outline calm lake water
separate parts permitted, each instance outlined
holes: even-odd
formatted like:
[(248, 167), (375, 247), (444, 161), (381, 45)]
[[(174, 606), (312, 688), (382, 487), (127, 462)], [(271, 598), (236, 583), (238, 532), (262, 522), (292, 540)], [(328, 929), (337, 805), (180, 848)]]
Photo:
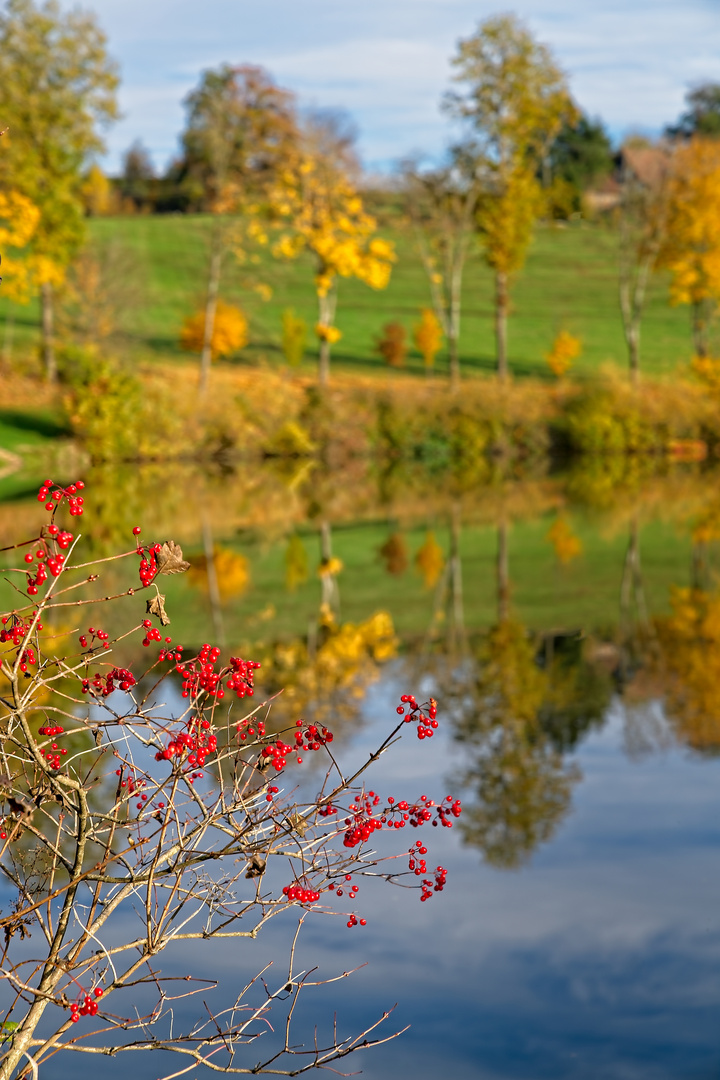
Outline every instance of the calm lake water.
[[(180, 539), (194, 567), (166, 590), (176, 641), (221, 640), (263, 660), (264, 691), (288, 688), (277, 709), (332, 720), (346, 761), (360, 760), (394, 721), (398, 696), (407, 691), (438, 697), (441, 725), (431, 743), (407, 738), (380, 761), (369, 785), (400, 797), (459, 795), (465, 811), (453, 830), (432, 830), (427, 865), (448, 867), (448, 887), (423, 905), (417, 895), (381, 883), (362, 885), (356, 907), (368, 924), (349, 931), (341, 919), (309, 918), (300, 939), (301, 963), (327, 977), (366, 964), (346, 980), (307, 994), (297, 1013), (297, 1037), (328, 1026), (335, 1011), (343, 1034), (361, 1029), (397, 1002), (388, 1024), (411, 1029), (395, 1041), (347, 1060), (345, 1068), (376, 1080), (403, 1077), (644, 1080), (720, 1078), (720, 603), (714, 566), (720, 566), (720, 483), (712, 470), (696, 466), (645, 476), (613, 467), (455, 487), (443, 477), (386, 477), (271, 470), (252, 477), (120, 477), (124, 510), (114, 516), (89, 484), (88, 529), (95, 514), (107, 545), (126, 536), (137, 519), (147, 536)], [(275, 920), (252, 946), (198, 948), (191, 964), (234, 990), (270, 957), (282, 966), (295, 922)], [(103, 1064), (102, 1076), (150, 1079), (173, 1072), (173, 1061), (135, 1055)], [(91, 1076), (98, 1068), (80, 1058), (49, 1066), (51, 1077)], [(0, 531), (31, 514), (30, 503), (18, 501), (0, 508)]]

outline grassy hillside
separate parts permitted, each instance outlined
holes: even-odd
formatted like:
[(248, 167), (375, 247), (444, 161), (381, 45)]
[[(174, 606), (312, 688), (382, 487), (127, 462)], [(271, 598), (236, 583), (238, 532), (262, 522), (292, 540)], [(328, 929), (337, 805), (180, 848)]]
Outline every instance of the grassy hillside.
[[(617, 300), (616, 237), (608, 228), (583, 224), (539, 227), (524, 271), (517, 277), (510, 328), (510, 359), (515, 374), (547, 374), (543, 357), (558, 330), (564, 328), (582, 337), (585, 349), (576, 369), (580, 374), (592, 371), (609, 361), (624, 367), (626, 358)], [(204, 216), (166, 216), (95, 219), (89, 226), (96, 243), (120, 245), (131, 255), (137, 297), (125, 313), (126, 346), (137, 359), (179, 357), (178, 336), (183, 318), (201, 305), (204, 293), (209, 219)], [(398, 319), (410, 330), (420, 307), (429, 301), (427, 284), (409, 236), (389, 228), (384, 232), (395, 241), (399, 258), (388, 289), (378, 293), (354, 281), (341, 281), (337, 322), (344, 336), (333, 352), (336, 366), (382, 372), (385, 366), (372, 348), (384, 322)], [(251, 343), (236, 362), (281, 364), (280, 329), (282, 310), (290, 305), (313, 326), (315, 311), (311, 263), (307, 258), (288, 265), (268, 258), (251, 272), (273, 287), (272, 300), (264, 302), (247, 288), (231, 256), (227, 258), (223, 290), (226, 299), (243, 305), (251, 321)], [(656, 374), (671, 372), (691, 355), (688, 312), (668, 307), (666, 280), (659, 275), (651, 281), (642, 344), (644, 370)], [(470, 259), (465, 280), (461, 351), (463, 365), (468, 373), (493, 370), (492, 281), (477, 252)], [(37, 337), (37, 309), (32, 306), (16, 310), (15, 348), (27, 348)], [(408, 368), (421, 370), (420, 357), (411, 355)], [(306, 357), (307, 371), (313, 370), (313, 356)]]

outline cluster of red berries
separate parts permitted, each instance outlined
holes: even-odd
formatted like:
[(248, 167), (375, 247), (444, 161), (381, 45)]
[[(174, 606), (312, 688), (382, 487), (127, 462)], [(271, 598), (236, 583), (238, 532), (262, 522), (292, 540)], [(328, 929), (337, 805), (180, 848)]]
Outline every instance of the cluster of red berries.
[(94, 998), (86, 993), (81, 1001), (73, 1003), (71, 1007), (71, 1022), (78, 1022), (81, 1016), (95, 1016), (98, 1011), (98, 1007), (97, 999), (103, 996), (103, 991), (101, 987), (96, 987), (93, 992)]
[(238, 657), (230, 657), (230, 664), (232, 669), (231, 674), (226, 684), (228, 690), (235, 691), (238, 698), (242, 698), (246, 696), (254, 696), (254, 672), (261, 667), (261, 663), (254, 661), (245, 661)]
[(54, 485), (52, 480), (48, 479), (40, 487), (37, 498), (39, 502), (46, 502), (45, 509), (53, 512), (63, 500), (67, 499), (70, 516), (82, 516), (84, 500), (78, 492), (84, 490), (84, 481), (77, 481), (65, 487)]
[[(82, 648), (86, 648), (90, 644), (92, 644), (96, 637), (103, 646), (109, 641), (109, 634), (101, 629), (90, 626), (87, 631), (87, 634), (84, 634), (79, 637), (79, 643)], [(87, 639), (89, 634), (90, 641)]]
[(431, 879), (424, 879), (422, 883), (421, 902), (424, 902), (431, 897), (433, 892), (442, 892), (447, 879), (447, 870), (439, 865), (434, 872), (434, 881)]
[(319, 891), (304, 887), (297, 882), (288, 886), (284, 886), (282, 891), (289, 901), (294, 901), (303, 904), (315, 903), (319, 898), (321, 894)]
[[(53, 742), (49, 748), (40, 749), (40, 754), (45, 757), (50, 768), (56, 770), (60, 768), (61, 764), (61, 758), (67, 754), (67, 749), (58, 747), (57, 743)], [(38, 729), (38, 735), (53, 738), (58, 736), (64, 734), (64, 728), (58, 724), (46, 724)]]
[(267, 792), (266, 797), (266, 801), (272, 802), (275, 794), (279, 793), (279, 788), (276, 786), (269, 786)]
[(366, 926), (366, 919), (362, 918), (358, 919), (354, 914), (351, 914), (349, 919), (347, 923), (347, 927), (351, 928), (357, 925)]
[(353, 848), (368, 840), (374, 831), (382, 829), (383, 818), (374, 816), (373, 808), (381, 803), (380, 797), (371, 791), (357, 798), (354, 803), (350, 805), (349, 810), (353, 816), (345, 818), (344, 822), (347, 827), (344, 833), (343, 844), (346, 848)]
[(254, 726), (250, 726), (250, 722), (247, 718), (240, 721), (236, 724), (236, 730), (241, 741), (246, 741), (248, 736), (254, 736), (257, 734), (257, 738), (264, 738), (266, 731), (264, 720), (257, 720), (252, 722)]
[[(28, 633), (29, 625), (20, 617), (14, 614), (2, 616), (2, 629), (0, 632), (0, 643), (5, 643), (9, 641), (16, 647), (20, 645)], [(36, 629), (42, 629), (42, 624), (38, 623)]]
[(140, 545), (137, 548), (137, 553), (141, 558), (139, 569), (139, 575), (142, 586), (146, 587), (152, 582), (156, 575), (159, 567), (157, 557), (163, 546), (158, 543), (145, 548)]
[(203, 691), (221, 700), (225, 694), (225, 688), (235, 692), (238, 697), (252, 696), (254, 692), (254, 672), (261, 666), (259, 662), (244, 660), (238, 657), (230, 657), (230, 674), (227, 682), (223, 685), (226, 670), (215, 671), (215, 666), (221, 655), (221, 649), (205, 643), (194, 660), (178, 663), (176, 670), (183, 678), (182, 697), (196, 697)]
[(453, 800), (453, 796), (446, 796), (445, 802), (451, 805), (446, 807), (443, 802), (436, 806), (435, 801), (422, 794), (417, 803), (411, 804), (404, 800), (395, 804), (394, 798), (388, 797), (388, 803), (391, 804), (389, 813), (400, 813), (401, 817), (390, 823), (393, 828), (403, 827), (408, 822), (413, 827), (418, 827), (430, 821), (435, 828), (440, 823), (447, 827), (452, 827), (452, 823), (449, 819), (449, 815), (459, 817), (462, 811), (460, 799)]
[[(330, 891), (334, 891), (337, 897), (343, 897), (343, 890), (342, 886), (337, 886), (335, 882), (331, 881), (328, 887)], [(348, 895), (351, 900), (355, 899), (360, 887), (355, 884), (351, 884)], [(352, 882), (352, 876), (346, 873), (344, 881), (348, 883)]]
[(19, 670), (24, 674), (28, 674), (28, 665), (35, 665), (37, 661), (36, 655), (34, 649), (30, 647), (24, 649), (20, 657)]
[(303, 721), (299, 719), (296, 723), (298, 729), (295, 733), (295, 745), (284, 742), (279, 736), (272, 744), (264, 747), (260, 754), (263, 759), (272, 759), (272, 764), (276, 772), (281, 772), (284, 768), (290, 754), (297, 753), (297, 763), (302, 763), (301, 751), (316, 751), (326, 744), (333, 741), (334, 735), (325, 727), (319, 728), (315, 725), (304, 726)]
[(158, 751), (155, 756), (157, 761), (170, 760), (174, 757), (186, 758), (187, 764), (193, 768), (203, 768), (208, 755), (215, 753), (217, 749), (217, 736), (211, 732), (211, 722), (199, 715), (188, 720), (187, 731), (177, 733), (172, 737), (165, 750)]
[(417, 841), (415, 846), (409, 849), (409, 855), (408, 868), (418, 877), (427, 872), (426, 863), (425, 859), (419, 857), (427, 854), (427, 847), (423, 846), (422, 841)]
[(405, 723), (417, 723), (417, 739), (431, 738), (438, 726), (437, 715), (437, 702), (431, 697), (426, 705), (420, 706), (413, 695), (405, 694), (400, 697), (401, 704), (396, 709), (397, 714), (405, 716)]
[[(147, 619), (142, 622), (145, 633), (142, 643), (144, 647), (148, 647), (153, 641), (162, 642), (163, 638), (161, 631), (153, 626), (151, 621)], [(162, 649), (160, 659), (163, 660), (170, 654), (171, 650)], [(169, 636), (165, 638), (165, 643), (170, 644), (173, 640)]]

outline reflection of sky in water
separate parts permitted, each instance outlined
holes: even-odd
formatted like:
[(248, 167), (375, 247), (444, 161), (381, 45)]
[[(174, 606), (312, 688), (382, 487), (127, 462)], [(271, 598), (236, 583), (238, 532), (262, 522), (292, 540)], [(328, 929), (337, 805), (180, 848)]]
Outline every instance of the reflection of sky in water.
[[(377, 1080), (399, 1077), (566, 1078), (707, 1078), (720, 1076), (720, 960), (719, 761), (693, 758), (685, 751), (669, 750), (630, 761), (623, 750), (624, 716), (620, 706), (614, 706), (602, 731), (590, 734), (575, 756), (584, 778), (574, 789), (573, 808), (549, 843), (522, 870), (502, 872), (481, 864), (478, 852), (461, 846), (458, 831), (426, 830), (428, 867), (441, 863), (451, 870), (445, 892), (422, 905), (417, 894), (363, 882), (357, 904), (369, 926), (349, 931), (341, 919), (309, 919), (301, 937), (300, 964), (319, 965), (321, 978), (368, 963), (350, 978), (300, 997), (296, 1033), (308, 1039), (316, 1022), (326, 1032), (336, 1010), (341, 1034), (358, 1031), (395, 1002), (400, 1002), (390, 1021), (397, 1028), (412, 1024), (410, 1032), (388, 1045), (346, 1060), (346, 1070)], [(164, 973), (208, 975), (219, 979), (229, 995), (274, 956), (280, 979), (294, 918), (274, 921), (254, 943), (195, 943), (183, 956), (168, 951), (158, 962)], [(440, 737), (424, 745), (411, 736), (379, 762), (368, 783), (384, 794), (439, 797), (465, 748)], [(363, 711), (370, 722), (347, 749), (346, 762), (370, 749), (402, 690), (389, 668), (369, 694)], [(152, 1079), (180, 1068), (179, 1059), (135, 1054), (102, 1062), (101, 1076)], [(98, 1070), (96, 1060), (74, 1056), (46, 1067), (53, 1080), (89, 1076)], [(197, 1017), (203, 998), (218, 1008), (221, 991), (180, 1003), (177, 1020)], [(252, 1066), (263, 1054), (251, 1046), (241, 1063)]]

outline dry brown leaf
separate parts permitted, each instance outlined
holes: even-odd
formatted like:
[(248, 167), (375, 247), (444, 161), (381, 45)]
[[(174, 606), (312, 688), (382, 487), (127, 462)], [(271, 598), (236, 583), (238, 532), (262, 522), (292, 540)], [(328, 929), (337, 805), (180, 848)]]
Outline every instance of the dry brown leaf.
[(185, 560), (180, 545), (171, 539), (162, 544), (160, 552), (156, 553), (156, 558), (159, 574), (173, 574), (185, 572), (190, 568), (190, 563)]
[(249, 860), (245, 876), (248, 880), (249, 879), (261, 876), (265, 872), (266, 864), (266, 860), (262, 859), (258, 854), (253, 854)]
[(153, 615), (159, 618), (161, 626), (165, 626), (169, 624), (171, 620), (167, 614), (164, 605), (165, 595), (159, 593), (147, 601), (146, 608), (147, 614)]

